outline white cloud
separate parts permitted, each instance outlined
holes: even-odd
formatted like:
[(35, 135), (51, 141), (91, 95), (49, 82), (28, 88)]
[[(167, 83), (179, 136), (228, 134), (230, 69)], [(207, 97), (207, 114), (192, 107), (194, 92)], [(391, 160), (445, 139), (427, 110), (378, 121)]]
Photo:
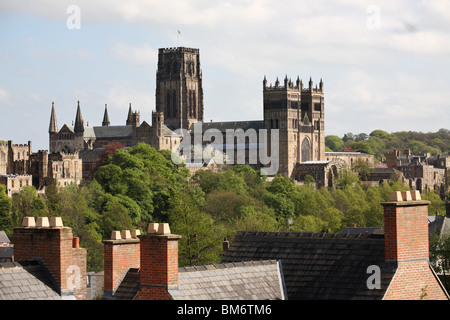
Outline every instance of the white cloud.
[(2, 102), (6, 101), (9, 95), (7, 91), (4, 89), (0, 87), (0, 102)]
[(156, 66), (157, 60), (158, 51), (149, 45), (133, 46), (123, 42), (120, 42), (113, 45), (110, 50), (113, 57), (117, 59), (125, 61), (129, 63), (141, 65), (147, 65)]

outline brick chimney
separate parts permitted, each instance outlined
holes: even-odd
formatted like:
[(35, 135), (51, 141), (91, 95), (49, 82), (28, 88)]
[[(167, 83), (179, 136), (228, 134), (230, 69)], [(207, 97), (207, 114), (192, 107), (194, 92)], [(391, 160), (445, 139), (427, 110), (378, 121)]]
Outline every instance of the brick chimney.
[(447, 299), (445, 290), (439, 280), (429, 263), (428, 213), (428, 208), (430, 201), (421, 200), (420, 191), (406, 191), (402, 192), (392, 192), (390, 202), (382, 203), (384, 207), (384, 221), (385, 253), (386, 271), (394, 272), (395, 274), (384, 297), (387, 300), (392, 299), (397, 300), (436, 299)]
[(14, 260), (18, 262), (29, 260), (37, 260), (50, 272), (54, 281), (55, 290), (64, 298), (70, 299), (72, 297), (81, 300), (86, 299), (86, 249), (82, 248), (73, 248), (73, 238), (72, 229), (68, 227), (64, 227), (60, 217), (39, 217), (35, 219), (34, 217), (25, 217), (22, 223), (22, 227), (14, 229), (13, 237), (14, 249)]
[(415, 259), (424, 259), (428, 260), (429, 256), (428, 235), (428, 207), (430, 201), (422, 201), (419, 191), (401, 191), (391, 193), (391, 201), (386, 203), (381, 203), (384, 207), (384, 222), (385, 244), (385, 261), (394, 262)]
[(141, 243), (141, 256), (140, 281), (141, 289), (137, 299), (140, 300), (167, 300), (172, 298), (167, 290), (178, 288), (178, 240), (182, 237), (170, 233), (169, 225), (165, 223), (151, 223), (148, 228), (148, 233), (144, 235), (139, 236)]
[(140, 234), (139, 230), (133, 230), (131, 233), (129, 230), (113, 231), (111, 235), (111, 240), (103, 240), (104, 248), (104, 297), (108, 298), (112, 296), (120, 283), (130, 268), (140, 268), (140, 241), (138, 237)]

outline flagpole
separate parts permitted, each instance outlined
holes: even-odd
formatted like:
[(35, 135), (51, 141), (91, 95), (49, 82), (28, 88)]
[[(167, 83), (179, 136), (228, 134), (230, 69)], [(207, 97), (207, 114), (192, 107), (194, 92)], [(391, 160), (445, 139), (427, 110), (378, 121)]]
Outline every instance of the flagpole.
[(181, 32), (178, 30), (177, 39), (177, 47), (179, 47), (179, 40)]

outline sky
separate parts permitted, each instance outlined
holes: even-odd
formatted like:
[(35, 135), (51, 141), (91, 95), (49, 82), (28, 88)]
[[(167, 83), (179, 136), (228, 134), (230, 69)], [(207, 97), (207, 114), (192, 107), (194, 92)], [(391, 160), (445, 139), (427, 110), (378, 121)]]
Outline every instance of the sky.
[(325, 94), (325, 134), (342, 136), (346, 133), (367, 133), (380, 129), (388, 132), (407, 131), (435, 132), (442, 128), (450, 129), (450, 0), (320, 0), (314, 1), (292, 0), (167, 0), (163, 1), (145, 0), (68, 0), (0, 0), (0, 140), (12, 140), (16, 144), (32, 142), (32, 151), (48, 150), (48, 132), (52, 101), (55, 105), (58, 128), (75, 120), (77, 102), (79, 100), (84, 122), (90, 126), (101, 126), (106, 103), (112, 125), (125, 125), (129, 105), (140, 111), (141, 121), (151, 122), (151, 113), (155, 108), (156, 73), (158, 48), (183, 47), (199, 48), (203, 81), (205, 121), (263, 120), (262, 83), (265, 75), (269, 84), (287, 77), (295, 81), (299, 76), (305, 85), (311, 78), (316, 85), (323, 79)]

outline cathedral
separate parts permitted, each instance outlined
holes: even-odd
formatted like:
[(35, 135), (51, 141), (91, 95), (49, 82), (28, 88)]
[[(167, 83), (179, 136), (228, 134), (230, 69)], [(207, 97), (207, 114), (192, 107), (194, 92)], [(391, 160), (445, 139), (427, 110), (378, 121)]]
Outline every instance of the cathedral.
[[(282, 84), (277, 78), (274, 84), (269, 84), (265, 76), (263, 80), (263, 119), (252, 121), (204, 122), (203, 88), (199, 49), (180, 47), (159, 49), (156, 79), (156, 111), (152, 111), (152, 120), (151, 125), (145, 121), (141, 122), (139, 111), (133, 111), (130, 103), (127, 119), (123, 125), (110, 125), (107, 107), (105, 104), (102, 126), (85, 126), (81, 111), (80, 101), (78, 102), (75, 119), (72, 126), (65, 125), (58, 131), (55, 106), (52, 105), (49, 130), (49, 145), (50, 153), (58, 152), (71, 153), (87, 150), (95, 150), (112, 141), (117, 141), (129, 147), (144, 141), (159, 150), (176, 150), (186, 136), (180, 133), (181, 129), (193, 136), (196, 126), (201, 125), (202, 134), (212, 128), (225, 136), (227, 132), (238, 130), (257, 132), (258, 137), (263, 130), (267, 133), (266, 141), (251, 143), (247, 140), (242, 144), (248, 156), (254, 149), (258, 150), (271, 144), (272, 150), (277, 153), (277, 172), (296, 180), (303, 180), (307, 174), (312, 175), (322, 185), (332, 185), (338, 170), (343, 164), (335, 155), (330, 161), (325, 151), (324, 108), (324, 85), (321, 79), (315, 87), (311, 78), (305, 87), (298, 77), (294, 82), (286, 76)], [(259, 160), (255, 163), (250, 163), (247, 157), (245, 162), (257, 170), (266, 167)], [(277, 141), (271, 143), (275, 130), (277, 134)], [(208, 145), (212, 141), (202, 141), (202, 147)], [(238, 148), (235, 141), (233, 150)]]

